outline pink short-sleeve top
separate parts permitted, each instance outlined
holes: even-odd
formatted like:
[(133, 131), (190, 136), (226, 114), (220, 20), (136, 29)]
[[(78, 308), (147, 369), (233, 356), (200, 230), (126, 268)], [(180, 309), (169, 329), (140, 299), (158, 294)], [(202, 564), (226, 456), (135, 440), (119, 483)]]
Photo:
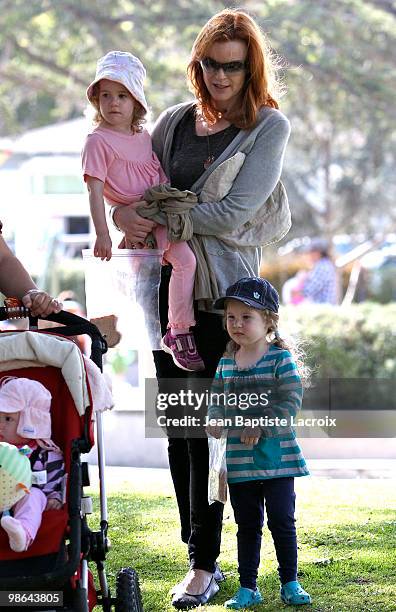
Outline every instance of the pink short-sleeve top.
[(98, 126), (92, 133), (88, 135), (82, 152), (82, 165), (85, 180), (88, 175), (104, 182), (104, 197), (111, 204), (128, 204), (141, 199), (143, 194), (146, 189), (169, 181), (152, 149), (151, 138), (147, 130), (133, 134), (126, 134)]

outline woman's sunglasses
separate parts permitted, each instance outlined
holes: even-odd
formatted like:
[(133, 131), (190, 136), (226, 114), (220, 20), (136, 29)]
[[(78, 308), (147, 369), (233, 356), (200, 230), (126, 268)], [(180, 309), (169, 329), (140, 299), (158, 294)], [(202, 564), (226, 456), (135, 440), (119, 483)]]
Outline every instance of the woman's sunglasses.
[(202, 68), (205, 72), (212, 73), (218, 72), (219, 70), (223, 70), (224, 73), (233, 74), (244, 71), (246, 68), (246, 62), (238, 60), (229, 62), (223, 63), (218, 62), (211, 58), (206, 57), (199, 61)]

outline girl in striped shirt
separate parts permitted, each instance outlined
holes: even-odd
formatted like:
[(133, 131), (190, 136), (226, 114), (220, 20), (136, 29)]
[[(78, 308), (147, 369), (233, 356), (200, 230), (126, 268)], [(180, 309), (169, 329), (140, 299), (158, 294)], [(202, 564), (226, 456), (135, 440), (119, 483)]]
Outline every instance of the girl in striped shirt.
[(211, 391), (211, 402), (209, 408), (207, 433), (216, 438), (222, 437), (226, 424), (227, 434), (226, 464), (230, 498), (238, 528), (238, 567), (241, 585), (236, 594), (224, 604), (226, 608), (241, 609), (260, 603), (263, 599), (257, 586), (257, 582), (265, 504), (268, 526), (272, 535), (279, 565), (278, 570), (281, 582), (280, 595), (283, 602), (292, 605), (311, 604), (311, 598), (297, 580), (297, 544), (294, 513), (295, 509), (294, 477), (308, 475), (308, 469), (292, 428), (292, 421), (301, 406), (302, 396), (302, 385), (299, 371), (287, 344), (280, 337), (277, 330), (279, 301), (278, 293), (266, 279), (250, 277), (241, 279), (227, 289), (226, 296), (215, 302), (215, 309), (225, 309), (226, 326), (231, 339), (226, 352), (219, 363)]
[(51, 418), (50, 414), (51, 394), (41, 383), (27, 378), (5, 377), (0, 381), (0, 441), (15, 445), (19, 448), (25, 446), (31, 463), (33, 475), (33, 484), (30, 492), (17, 502), (9, 512), (4, 512), (0, 522), (2, 528), (7, 532), (11, 549), (17, 552), (27, 550), (34, 540), (41, 524), (43, 511), (51, 509), (60, 509), (63, 504), (65, 470), (62, 453), (51, 439)]

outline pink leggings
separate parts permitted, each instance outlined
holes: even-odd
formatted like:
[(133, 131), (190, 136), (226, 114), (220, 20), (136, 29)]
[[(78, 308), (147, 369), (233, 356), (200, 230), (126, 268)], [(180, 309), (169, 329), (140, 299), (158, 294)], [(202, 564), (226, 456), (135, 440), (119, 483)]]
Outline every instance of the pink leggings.
[(19, 520), (25, 530), (30, 541), (27, 542), (28, 547), (35, 538), (42, 521), (42, 514), (46, 506), (47, 499), (44, 493), (36, 487), (32, 487), (29, 494), (27, 494), (13, 506), (12, 512), (15, 519)]
[(172, 265), (172, 272), (169, 285), (169, 305), (168, 318), (170, 329), (187, 329), (195, 324), (193, 305), (193, 294), (196, 265), (196, 260), (194, 254), (186, 242), (179, 242), (173, 243), (169, 242), (167, 235), (167, 227), (158, 224), (153, 230), (157, 243), (158, 248), (164, 250), (164, 254), (163, 258)]

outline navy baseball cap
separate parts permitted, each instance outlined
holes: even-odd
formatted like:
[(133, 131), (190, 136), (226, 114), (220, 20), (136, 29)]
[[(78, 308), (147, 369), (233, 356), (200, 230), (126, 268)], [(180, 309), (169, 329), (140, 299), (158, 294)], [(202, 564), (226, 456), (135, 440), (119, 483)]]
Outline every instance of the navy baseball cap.
[(262, 310), (267, 309), (277, 313), (279, 308), (279, 297), (275, 288), (265, 279), (254, 277), (246, 277), (239, 280), (234, 284), (227, 288), (225, 296), (216, 300), (214, 304), (214, 309), (224, 309), (225, 300), (231, 298), (241, 301), (247, 305)]

